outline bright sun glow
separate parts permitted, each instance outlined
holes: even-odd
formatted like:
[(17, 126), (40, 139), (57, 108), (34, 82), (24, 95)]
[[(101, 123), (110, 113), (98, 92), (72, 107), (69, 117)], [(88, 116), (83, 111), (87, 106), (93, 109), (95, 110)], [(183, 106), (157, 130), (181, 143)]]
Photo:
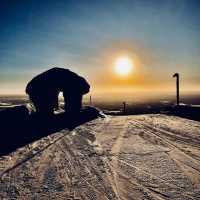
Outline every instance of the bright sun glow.
[(115, 71), (118, 75), (125, 76), (129, 75), (133, 69), (133, 63), (131, 59), (127, 57), (122, 57), (118, 58), (115, 62)]

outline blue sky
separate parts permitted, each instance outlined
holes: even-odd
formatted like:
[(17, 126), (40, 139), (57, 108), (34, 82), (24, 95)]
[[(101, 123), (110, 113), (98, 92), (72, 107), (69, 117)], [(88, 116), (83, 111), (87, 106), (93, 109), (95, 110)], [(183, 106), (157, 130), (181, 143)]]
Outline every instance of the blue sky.
[(183, 87), (198, 89), (200, 85), (200, 1), (196, 0), (120, 0), (101, 0), (97, 1), (93, 0), (74, 0), (40, 1), (36, 0), (22, 1), (16, 1), (2, 0), (0, 3), (0, 24), (1, 28), (0, 37), (0, 93), (23, 93), (27, 82), (35, 75), (45, 70), (54, 66), (66, 67), (86, 77), (97, 88), (105, 88), (111, 85), (117, 87), (124, 86), (120, 81), (119, 86), (116, 81), (108, 81), (114, 79), (110, 71), (112, 60), (117, 55), (124, 52), (131, 55), (137, 56), (140, 61), (140, 65), (137, 69), (137, 80), (130, 82), (139, 89), (141, 84), (149, 88), (153, 88), (160, 83), (160, 88), (170, 86), (171, 82), (171, 74), (174, 72), (180, 72), (184, 81)]

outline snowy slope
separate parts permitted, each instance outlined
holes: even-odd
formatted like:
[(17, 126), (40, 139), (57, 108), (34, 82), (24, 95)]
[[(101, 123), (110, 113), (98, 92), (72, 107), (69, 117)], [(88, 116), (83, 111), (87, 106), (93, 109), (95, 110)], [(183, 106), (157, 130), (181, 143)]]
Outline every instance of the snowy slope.
[(104, 119), (98, 119), (81, 126), (71, 132), (64, 130), (60, 132), (36, 142), (0, 159), (0, 170), (1, 174), (0, 191), (0, 199), (71, 199), (143, 199), (200, 199), (200, 123), (198, 122), (177, 117), (162, 115), (142, 115), (138, 116), (122, 116), (108, 117)]

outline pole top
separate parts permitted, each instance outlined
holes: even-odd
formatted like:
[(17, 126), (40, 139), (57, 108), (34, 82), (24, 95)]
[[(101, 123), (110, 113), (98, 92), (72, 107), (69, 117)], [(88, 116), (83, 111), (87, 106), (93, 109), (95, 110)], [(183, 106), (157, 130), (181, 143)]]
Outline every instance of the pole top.
[(178, 77), (179, 75), (179, 73), (176, 73), (172, 76), (174, 77)]

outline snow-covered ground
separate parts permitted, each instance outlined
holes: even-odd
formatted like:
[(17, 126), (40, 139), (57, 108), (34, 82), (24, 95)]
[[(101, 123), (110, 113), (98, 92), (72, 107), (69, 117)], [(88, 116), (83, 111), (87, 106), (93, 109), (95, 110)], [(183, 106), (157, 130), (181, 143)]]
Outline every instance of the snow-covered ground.
[(172, 116), (162, 115), (139, 115), (137, 116), (109, 116), (104, 119), (97, 119), (79, 127), (72, 131), (64, 130), (18, 150), (10, 155), (0, 158), (0, 199), (82, 199), (86, 200), (91, 199), (131, 199), (170, 199), (168, 200), (177, 199), (183, 200), (190, 199), (200, 199), (200, 122), (194, 121)]

